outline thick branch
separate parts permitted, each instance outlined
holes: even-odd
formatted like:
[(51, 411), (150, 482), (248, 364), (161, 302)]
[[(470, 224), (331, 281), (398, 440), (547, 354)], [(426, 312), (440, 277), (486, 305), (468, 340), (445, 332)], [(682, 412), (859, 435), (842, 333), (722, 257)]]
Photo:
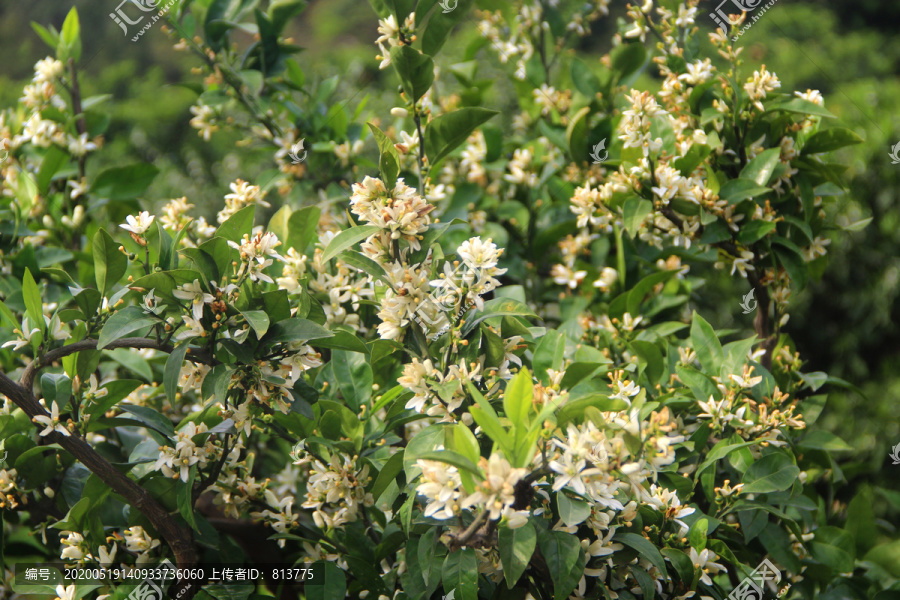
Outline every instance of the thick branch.
[[(166, 511), (150, 493), (117, 469), (82, 439), (74, 435), (64, 436), (56, 431), (45, 437), (50, 441), (58, 444), (78, 460), (107, 485), (144, 515), (172, 549), (179, 568), (189, 568), (197, 564), (198, 557), (193, 542), (192, 531), (181, 524)], [(31, 418), (38, 416), (49, 416), (33, 395), (30, 390), (16, 383), (3, 373), (0, 373), (0, 392), (9, 398)], [(193, 595), (189, 590), (185, 598), (189, 598)]]
[[(41, 369), (64, 357), (81, 351), (97, 349), (98, 341), (93, 339), (88, 339), (52, 350), (35, 359), (25, 370), (21, 378), (21, 386), (30, 393), (37, 373)], [(155, 349), (169, 353), (174, 349), (173, 345), (147, 338), (121, 338), (108, 344), (104, 349), (128, 348), (143, 349)], [(213, 366), (217, 362), (203, 350), (195, 348), (189, 348), (185, 358), (194, 362)]]

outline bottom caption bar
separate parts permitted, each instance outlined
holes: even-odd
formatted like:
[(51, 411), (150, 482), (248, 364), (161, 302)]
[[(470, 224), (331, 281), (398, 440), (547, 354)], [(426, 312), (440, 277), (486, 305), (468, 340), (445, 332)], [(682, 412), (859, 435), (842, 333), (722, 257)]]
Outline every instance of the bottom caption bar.
[(146, 583), (167, 585), (183, 580), (193, 585), (216, 584), (220, 585), (257, 583), (263, 581), (271, 585), (311, 586), (324, 584), (325, 565), (321, 562), (292, 565), (278, 564), (200, 564), (190, 568), (180, 569), (168, 560), (162, 563), (133, 566), (113, 566), (105, 567), (98, 564), (80, 564), (48, 563), (32, 564), (20, 563), (15, 565), (15, 582), (17, 586), (70, 584), (133, 585)]

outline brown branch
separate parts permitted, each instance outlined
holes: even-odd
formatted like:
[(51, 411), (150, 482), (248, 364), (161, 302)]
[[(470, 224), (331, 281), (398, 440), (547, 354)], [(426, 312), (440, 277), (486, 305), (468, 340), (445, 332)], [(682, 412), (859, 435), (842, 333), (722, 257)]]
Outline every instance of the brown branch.
[[(20, 385), (31, 393), (34, 380), (38, 371), (45, 367), (62, 358), (81, 351), (97, 349), (98, 340), (88, 339), (64, 346), (50, 351), (35, 359), (25, 370), (21, 378)], [(106, 345), (103, 349), (129, 348), (142, 349), (155, 349), (169, 353), (175, 348), (170, 344), (147, 338), (121, 338)], [(185, 358), (196, 363), (200, 363), (212, 366), (218, 363), (205, 350), (194, 348), (189, 348)]]
[[(55, 431), (45, 437), (48, 441), (57, 443), (102, 480), (108, 486), (143, 514), (172, 549), (179, 568), (191, 568), (197, 564), (198, 556), (194, 545), (192, 531), (172, 517), (165, 509), (150, 493), (117, 469), (82, 439), (73, 435), (65, 436)], [(45, 409), (40, 405), (30, 390), (16, 383), (0, 371), (0, 393), (5, 395), (31, 418), (39, 416), (49, 416)], [(196, 593), (188, 589), (183, 597), (188, 600)], [(181, 581), (178, 586), (183, 586), (187, 581)]]
[[(74, 59), (70, 58), (68, 63), (71, 80), (71, 95), (74, 115), (76, 115), (76, 127), (79, 135), (87, 133), (86, 121), (83, 111), (80, 88)], [(83, 155), (78, 158), (79, 177), (82, 181), (85, 176), (86, 155)]]

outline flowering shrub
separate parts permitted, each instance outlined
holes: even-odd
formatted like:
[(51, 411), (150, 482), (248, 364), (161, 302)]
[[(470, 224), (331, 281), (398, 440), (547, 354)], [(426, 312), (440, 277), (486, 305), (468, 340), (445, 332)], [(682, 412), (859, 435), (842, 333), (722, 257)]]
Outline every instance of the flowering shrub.
[[(260, 558), (260, 524), (281, 557), (292, 562), (324, 561), (325, 585), (305, 588), (307, 598), (665, 598), (723, 598), (766, 557), (786, 574), (779, 593), (802, 598), (866, 598), (895, 584), (897, 547), (890, 542), (857, 556), (863, 522), (830, 501), (842, 474), (833, 454), (849, 448), (830, 433), (804, 431), (823, 408), (822, 386), (850, 384), (804, 368), (788, 334), (790, 294), (823, 268), (831, 203), (843, 170), (822, 155), (860, 140), (850, 130), (822, 126), (833, 118), (818, 91), (787, 94), (765, 66), (745, 67), (725, 31), (707, 34), (716, 56), (702, 56), (696, 0), (631, 5), (607, 56), (589, 61), (566, 49), (608, 14), (609, 0), (496, 3), (461, 0), (451, 12), (434, 0), (370, 0), (378, 20), (377, 63), (401, 83), (391, 118), (339, 103), (337, 80), (310, 85), (282, 28), (304, 6), (300, 0), (232, 3), (218, 0), (174, 5), (165, 17), (176, 47), (201, 57), (206, 74), (190, 123), (207, 142), (230, 127), (271, 150), (274, 169), (254, 182), (235, 178), (213, 223), (194, 213), (191, 198), (170, 199), (157, 214), (140, 208), (157, 170), (142, 163), (87, 175), (86, 162), (103, 144), (102, 98), (79, 97), (79, 22), (73, 10), (60, 31), (36, 28), (57, 54), (39, 62), (18, 106), (0, 115), (8, 156), (3, 165), (0, 314), (4, 336), (1, 487), (10, 541), (38, 532), (42, 543), (21, 554), (75, 562), (140, 565), (171, 558), (184, 569), (206, 560)], [(754, 334), (718, 330), (690, 305), (716, 268), (749, 284)], [(489, 105), (491, 80), (479, 80), (477, 55), (507, 74), (515, 96), (509, 128)], [(479, 36), (459, 64), (440, 63), (450, 32), (475, 17)], [(125, 598), (131, 587), (113, 584), (49, 587), (48, 596)], [(239, 29), (256, 32), (251, 45), (239, 50), (230, 36)], [(262, 583), (230, 594), (244, 598), (272, 595)], [(221, 597), (180, 582), (182, 597)]]

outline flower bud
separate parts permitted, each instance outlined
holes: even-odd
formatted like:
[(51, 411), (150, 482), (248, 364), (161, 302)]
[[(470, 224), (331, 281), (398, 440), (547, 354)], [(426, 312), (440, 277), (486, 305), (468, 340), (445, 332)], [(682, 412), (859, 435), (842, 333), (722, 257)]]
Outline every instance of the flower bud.
[(390, 112), (394, 116), (400, 118), (404, 118), (408, 116), (408, 110), (404, 108), (400, 107), (393, 107)]

